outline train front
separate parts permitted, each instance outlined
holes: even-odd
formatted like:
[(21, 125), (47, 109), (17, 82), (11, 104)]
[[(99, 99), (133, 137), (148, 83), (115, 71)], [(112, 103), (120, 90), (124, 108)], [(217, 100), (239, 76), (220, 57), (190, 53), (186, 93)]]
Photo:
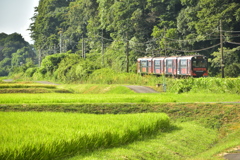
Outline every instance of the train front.
[(195, 77), (207, 77), (208, 75), (208, 62), (207, 57), (203, 56), (193, 56), (192, 59), (192, 76)]

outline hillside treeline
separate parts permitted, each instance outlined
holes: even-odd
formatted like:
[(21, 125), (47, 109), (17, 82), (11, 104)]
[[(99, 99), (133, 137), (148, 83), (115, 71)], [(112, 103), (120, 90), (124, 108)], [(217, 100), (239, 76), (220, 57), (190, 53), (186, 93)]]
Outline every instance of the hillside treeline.
[[(44, 75), (48, 73), (50, 77), (54, 74), (63, 76), (70, 75), (69, 70), (79, 75), (87, 73), (90, 74), (94, 70), (107, 67), (119, 72), (125, 72), (136, 71), (136, 58), (144, 56), (161, 56), (199, 54), (209, 57), (209, 72), (212, 77), (220, 74), (221, 65), (220, 42), (220, 36), (223, 40), (225, 75), (229, 77), (236, 77), (240, 75), (240, 2), (237, 0), (131, 0), (40, 0), (38, 7), (35, 8), (35, 13), (30, 26), (31, 36), (35, 42), (34, 46), (37, 52), (37, 58), (41, 67), (33, 70)], [(64, 71), (56, 73), (57, 70)], [(57, 57), (62, 57), (54, 60)], [(54, 63), (54, 66), (49, 65)]]
[(33, 67), (36, 62), (37, 57), (34, 51), (34, 48), (29, 43), (25, 41), (21, 35), (17, 33), (14, 33), (9, 35), (4, 33), (0, 33), (0, 76), (6, 76), (10, 73), (25, 72), (29, 67)]

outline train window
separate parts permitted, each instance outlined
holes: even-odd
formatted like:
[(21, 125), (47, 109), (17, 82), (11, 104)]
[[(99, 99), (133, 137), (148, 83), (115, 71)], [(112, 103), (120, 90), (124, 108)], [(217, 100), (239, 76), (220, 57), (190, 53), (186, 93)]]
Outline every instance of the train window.
[(154, 61), (155, 67), (156, 68), (160, 68), (160, 64), (161, 64), (160, 60), (156, 60)]
[(166, 61), (167, 65), (168, 68), (172, 68), (172, 60), (168, 60)]
[(141, 61), (141, 65), (142, 67), (146, 67), (147, 65), (147, 61)]
[(183, 68), (187, 68), (187, 60), (180, 60), (180, 67)]
[(197, 60), (193, 60), (193, 67), (199, 68), (203, 67), (207, 67), (207, 61), (204, 59), (195, 59)]

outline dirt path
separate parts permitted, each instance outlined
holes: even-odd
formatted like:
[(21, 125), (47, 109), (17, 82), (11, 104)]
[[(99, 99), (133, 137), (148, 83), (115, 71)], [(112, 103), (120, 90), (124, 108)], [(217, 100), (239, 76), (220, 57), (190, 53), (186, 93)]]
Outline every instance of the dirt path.
[(240, 160), (240, 146), (236, 146), (238, 147), (235, 147), (231, 149), (228, 150), (228, 153), (225, 153), (219, 155), (222, 156), (226, 159), (229, 160)]
[(160, 93), (155, 90), (151, 88), (143, 86), (128, 85), (125, 87), (127, 87), (137, 93)]
[(13, 82), (13, 79), (4, 79), (6, 80), (1, 80), (4, 82)]

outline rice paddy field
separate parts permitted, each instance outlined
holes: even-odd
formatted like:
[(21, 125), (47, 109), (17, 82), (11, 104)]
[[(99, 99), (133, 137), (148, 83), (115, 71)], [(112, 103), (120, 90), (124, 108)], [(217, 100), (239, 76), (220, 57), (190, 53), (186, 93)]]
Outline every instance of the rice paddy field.
[(146, 136), (153, 135), (161, 130), (163, 131), (169, 128), (169, 117), (165, 114), (155, 113), (120, 115), (96, 115), (71, 113), (33, 112), (0, 112), (1, 121), (0, 130), (0, 159), (45, 159), (52, 159), (61, 158), (78, 153), (85, 153), (99, 149), (114, 147), (130, 143), (136, 140), (141, 140)]
[(53, 93), (35, 94), (31, 94), (27, 93), (23, 94), (18, 94), (11, 93), (13, 94), (0, 94), (1, 100), (0, 98), (0, 103), (3, 104), (16, 103), (20, 104), (29, 103), (70, 103), (74, 104), (79, 103), (158, 103), (179, 102), (177, 103), (186, 102), (193, 102), (191, 103), (200, 102), (198, 103), (207, 102), (240, 102), (240, 96), (236, 94), (204, 94), (200, 93), (192, 94), (171, 94), (167, 93), (157, 94), (75, 94)]
[[(212, 81), (213, 88), (205, 87), (211, 85), (205, 80), (198, 79), (196, 80), (180, 80), (174, 84), (169, 82), (173, 87), (178, 88), (177, 91), (162, 92), (149, 94), (143, 94), (135, 93), (123, 85), (89, 84), (54, 85), (50, 84), (40, 84), (32, 82), (0, 82), (0, 159), (9, 160), (34, 160), (38, 159), (49, 160), (56, 159), (77, 160), (84, 159), (88, 160), (97, 159), (119, 159), (123, 160), (127, 159), (131, 160), (142, 159), (150, 160), (155, 159), (169, 160), (202, 159), (224, 159), (219, 154), (229, 149), (240, 145), (240, 124), (239, 120), (240, 116), (240, 98), (239, 93), (235, 86), (239, 87), (237, 83), (238, 79), (234, 79), (234, 83), (230, 83), (229, 81), (219, 82)], [(196, 87), (200, 84), (204, 86), (201, 90)], [(222, 89), (216, 93), (218, 84)], [(189, 89), (188, 83), (192, 84)], [(227, 86), (222, 88), (221, 85)]]

